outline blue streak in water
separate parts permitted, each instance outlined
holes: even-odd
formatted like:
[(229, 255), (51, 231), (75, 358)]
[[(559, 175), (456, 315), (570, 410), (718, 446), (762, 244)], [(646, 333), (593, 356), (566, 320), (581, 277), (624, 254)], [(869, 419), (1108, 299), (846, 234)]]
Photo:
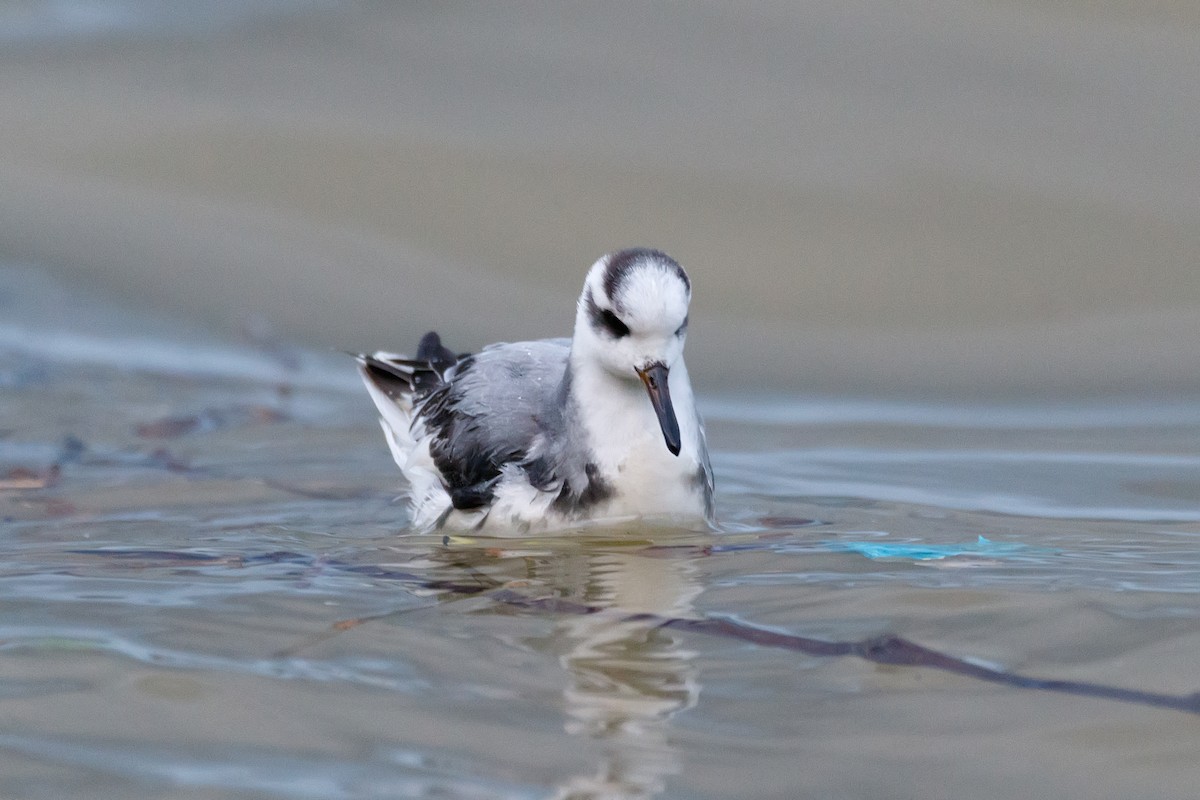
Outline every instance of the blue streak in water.
[(965, 555), (1003, 558), (1011, 556), (1028, 554), (1030, 547), (1020, 543), (993, 542), (980, 535), (976, 543), (956, 544), (896, 543), (861, 541), (831, 541), (823, 544), (831, 551), (857, 553), (873, 559), (898, 558), (921, 561), (928, 560), (936, 560)]

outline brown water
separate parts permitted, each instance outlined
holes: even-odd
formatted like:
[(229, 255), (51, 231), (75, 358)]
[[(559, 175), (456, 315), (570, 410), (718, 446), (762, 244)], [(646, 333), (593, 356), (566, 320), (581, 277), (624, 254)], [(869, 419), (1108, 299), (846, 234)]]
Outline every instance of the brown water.
[[(788, 641), (860, 642), (891, 633), (984, 670), (1182, 697), (1200, 689), (1200, 349), (1197, 17), (1191, 6), (981, 2), (520, 6), (336, 3), (0, 2), (0, 792), (0, 798), (1194, 797), (1200, 778), (1200, 716), (1143, 701), (1016, 686), (950, 670), (789, 649)], [(599, 252), (627, 244), (661, 245), (689, 267), (697, 288), (688, 351), (717, 469), (719, 533), (629, 527), (531, 540), (417, 536), (406, 530), (392, 463), (342, 347), (404, 347), (436, 325), (455, 346), (566, 333), (582, 272)]]

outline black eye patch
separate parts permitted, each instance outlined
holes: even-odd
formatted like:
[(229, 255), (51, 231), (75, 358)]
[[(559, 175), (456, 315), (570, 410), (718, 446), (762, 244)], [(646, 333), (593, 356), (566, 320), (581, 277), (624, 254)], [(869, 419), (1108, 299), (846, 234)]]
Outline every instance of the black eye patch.
[(620, 320), (617, 316), (607, 309), (601, 311), (599, 319), (604, 328), (615, 338), (622, 338), (629, 335), (630, 331), (627, 325)]
[(681, 336), (687, 331), (688, 325), (688, 318), (686, 315), (684, 320), (674, 334), (677, 337)]
[(588, 316), (592, 327), (597, 330), (604, 330), (611, 336), (618, 339), (629, 335), (630, 331), (623, 321), (610, 310), (600, 308), (595, 302), (590, 290), (586, 294), (586, 303)]

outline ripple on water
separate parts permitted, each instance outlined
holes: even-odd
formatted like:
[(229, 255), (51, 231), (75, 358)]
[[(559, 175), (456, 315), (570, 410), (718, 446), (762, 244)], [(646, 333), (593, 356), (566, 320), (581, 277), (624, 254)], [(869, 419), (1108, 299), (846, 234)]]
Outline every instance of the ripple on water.
[[(825, 448), (754, 453), (721, 452), (714, 457), (724, 490), (734, 493), (767, 493), (780, 496), (834, 496), (937, 508), (1041, 518), (1143, 522), (1200, 522), (1200, 457), (1092, 452), (1013, 451), (996, 449), (930, 451), (907, 449)], [(1196, 494), (1185, 491), (1194, 486)]]
[(447, 797), (488, 800), (521, 800), (544, 797), (544, 790), (479, 775), (480, 764), (453, 756), (417, 751), (385, 749), (354, 760), (311, 753), (284, 752), (262, 747), (191, 748), (191, 752), (139, 743), (86, 741), (0, 733), (0, 749), (60, 764), (106, 774), (181, 787), (246, 792), (276, 797), (324, 800), (411, 797)]
[[(6, 393), (30, 427), (6, 433), (3, 466), (42, 466), (60, 457), (67, 436), (88, 440), (52, 488), (0, 497), (8, 517), (0, 563), (0, 653), (8, 670), (3, 697), (18, 723), (0, 727), (0, 750), (38, 765), (30, 785), (80, 787), (105, 774), (120, 788), (108, 796), (146, 796), (167, 787), (280, 797), (541, 797), (609, 779), (696, 797), (696, 770), (736, 749), (742, 779), (781, 769), (779, 753), (827, 747), (837, 775), (892, 732), (902, 753), (915, 736), (947, 739), (941, 720), (976, 737), (955, 766), (994, 762), (999, 747), (1017, 765), (1037, 756), (1013, 743), (1062, 741), (1074, 718), (1144, 744), (1117, 723), (1128, 709), (1033, 700), (914, 670), (819, 657), (792, 658), (775, 650), (658, 625), (663, 615), (723, 617), (764, 628), (855, 642), (891, 630), (969, 657), (1124, 685), (1189, 691), (1200, 581), (1200, 458), (1186, 451), (1200, 422), (1190, 405), (1004, 409), (748, 399), (709, 408), (723, 533), (621, 529), (531, 540), (410, 535), (393, 500), (394, 470), (349, 367), (316, 359), (286, 397), (290, 421), (237, 420), (238, 426), (150, 442), (135, 432), (148, 419), (231, 407), (280, 378), (281, 368), (259, 353), (221, 347), (181, 348), (150, 336), (131, 350), (92, 334), (37, 337), (0, 322), (0, 348), (44, 364), (37, 383)], [(104, 385), (100, 418), (81, 423), (68, 387)], [(500, 588), (563, 606), (506, 605), (495, 598)], [(646, 617), (592, 612), (604, 606), (648, 612)], [(193, 376), (178, 372), (190, 352), (202, 370)], [(808, 699), (804, 718), (781, 697)], [(1066, 746), (1055, 763), (1071, 763), (1081, 752)], [(935, 758), (921, 765), (925, 775), (946, 766)], [(0, 775), (0, 793), (22, 788)]]

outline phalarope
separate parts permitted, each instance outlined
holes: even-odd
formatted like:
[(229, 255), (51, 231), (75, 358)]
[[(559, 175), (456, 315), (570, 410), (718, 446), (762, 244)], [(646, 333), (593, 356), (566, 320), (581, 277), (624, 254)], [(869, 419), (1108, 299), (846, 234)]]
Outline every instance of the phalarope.
[(357, 355), (359, 370), (378, 410), (391, 453), (407, 481), (412, 526), (423, 531), (441, 528), (564, 528), (590, 520), (652, 517), (713, 523), (713, 478), (704, 432), (683, 359), (692, 284), (682, 267), (665, 253), (648, 249), (628, 249), (604, 255), (588, 271), (577, 306), (573, 337), (489, 345), (475, 354), (455, 355), (433, 331), (423, 336), (414, 358), (386, 352)]

